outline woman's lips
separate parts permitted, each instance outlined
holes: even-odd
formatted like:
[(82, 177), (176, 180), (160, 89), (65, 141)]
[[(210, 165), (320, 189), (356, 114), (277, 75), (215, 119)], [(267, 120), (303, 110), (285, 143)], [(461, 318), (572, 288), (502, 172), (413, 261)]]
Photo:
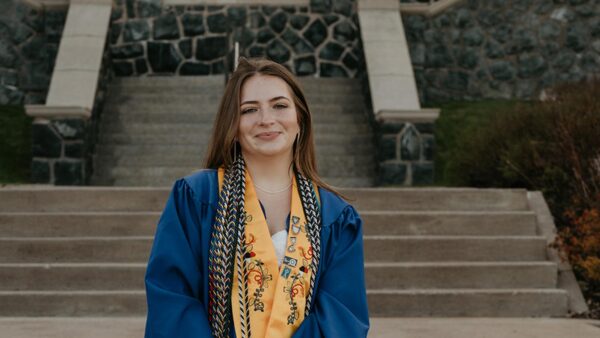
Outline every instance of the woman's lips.
[(257, 137), (263, 140), (271, 140), (276, 138), (280, 133), (278, 132), (264, 132), (266, 133), (261, 133), (257, 135)]

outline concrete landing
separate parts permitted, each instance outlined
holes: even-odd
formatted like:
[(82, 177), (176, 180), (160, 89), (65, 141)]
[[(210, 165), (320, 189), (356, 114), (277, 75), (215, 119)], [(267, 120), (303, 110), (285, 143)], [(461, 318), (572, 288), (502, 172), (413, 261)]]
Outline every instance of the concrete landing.
[(600, 338), (600, 321), (568, 319), (540, 318), (376, 318), (371, 320), (371, 328), (369, 337), (378, 338), (463, 338), (467, 337), (473, 338)]
[[(465, 338), (594, 338), (600, 337), (600, 321), (565, 319), (534, 318), (536, 319), (508, 318), (372, 318), (369, 337), (376, 338)], [(145, 318), (141, 317), (123, 318), (0, 318), (0, 337), (21, 338), (136, 338), (143, 337)]]

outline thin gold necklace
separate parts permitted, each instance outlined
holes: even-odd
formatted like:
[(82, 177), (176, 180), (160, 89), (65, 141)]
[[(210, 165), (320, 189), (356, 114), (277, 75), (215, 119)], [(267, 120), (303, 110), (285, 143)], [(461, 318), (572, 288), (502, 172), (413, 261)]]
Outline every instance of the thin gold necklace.
[(273, 194), (281, 193), (282, 192), (287, 190), (291, 187), (292, 183), (291, 181), (290, 184), (286, 187), (280, 190), (274, 191), (270, 191), (263, 188), (262, 188), (255, 183), (254, 184), (255, 187), (262, 191), (266, 193)]

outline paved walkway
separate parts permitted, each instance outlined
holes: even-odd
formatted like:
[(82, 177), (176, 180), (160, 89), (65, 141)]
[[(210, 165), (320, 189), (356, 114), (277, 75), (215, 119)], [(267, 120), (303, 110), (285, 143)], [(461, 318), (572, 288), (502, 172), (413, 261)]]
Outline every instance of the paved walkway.
[[(518, 338), (600, 338), (600, 321), (592, 321), (568, 319), (473, 318), (376, 318), (371, 321), (371, 328), (369, 337), (376, 338)], [(138, 338), (143, 337), (145, 318), (0, 318), (0, 337), (5, 338)]]

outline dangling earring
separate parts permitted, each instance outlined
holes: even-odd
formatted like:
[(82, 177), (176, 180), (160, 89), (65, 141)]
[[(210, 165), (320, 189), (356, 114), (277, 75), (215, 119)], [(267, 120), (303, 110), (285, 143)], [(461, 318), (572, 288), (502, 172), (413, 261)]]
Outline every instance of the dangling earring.
[(234, 155), (233, 162), (235, 163), (237, 160), (237, 143), (238, 145), (237, 139), (234, 139)]
[(300, 129), (296, 136), (295, 141), (295, 152), (294, 161), (296, 161), (299, 157), (299, 149), (300, 135), (301, 131)]

